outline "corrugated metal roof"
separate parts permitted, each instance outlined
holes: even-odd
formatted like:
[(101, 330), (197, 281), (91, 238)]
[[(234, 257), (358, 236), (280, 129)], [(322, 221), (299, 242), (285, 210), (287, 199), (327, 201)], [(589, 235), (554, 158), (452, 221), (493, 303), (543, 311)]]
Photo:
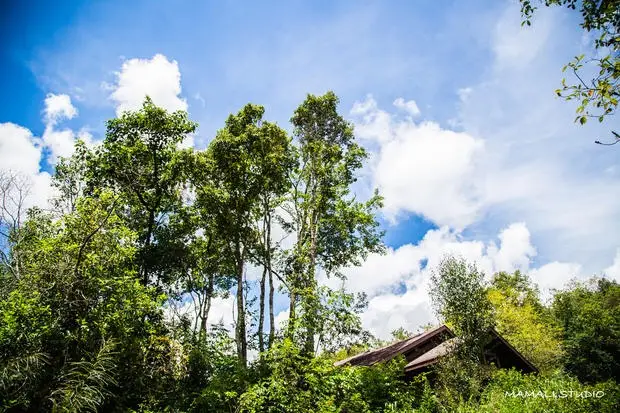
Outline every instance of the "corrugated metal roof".
[(455, 344), (456, 338), (452, 338), (447, 340), (425, 353), (408, 363), (405, 367), (405, 371), (412, 371), (426, 366), (434, 363), (438, 358), (447, 354), (451, 351)]
[(377, 349), (370, 350), (337, 362), (334, 365), (339, 366), (348, 364), (355, 366), (370, 366), (380, 362), (387, 361), (406, 353), (414, 349), (425, 342), (430, 338), (435, 336), (440, 333), (447, 332), (452, 336), (451, 332), (444, 324), (427, 331), (413, 335), (405, 339)]
[[(447, 354), (453, 349), (457, 339), (449, 328), (443, 325), (427, 331), (413, 335), (405, 339), (385, 346), (380, 348), (366, 351), (335, 363), (336, 366), (348, 365), (355, 366), (371, 366), (377, 363), (388, 361), (400, 355), (411, 356), (419, 355), (405, 366), (405, 371), (411, 373), (430, 365), (434, 364), (439, 358)], [(538, 370), (532, 364), (502, 337), (499, 334), (495, 329), (491, 329), (490, 333), (510, 352), (518, 359), (522, 361), (521, 369), (527, 372), (535, 372)], [(432, 339), (437, 336), (445, 341), (434, 345)], [(428, 348), (429, 344), (434, 347)], [(424, 353), (420, 354), (422, 350)]]

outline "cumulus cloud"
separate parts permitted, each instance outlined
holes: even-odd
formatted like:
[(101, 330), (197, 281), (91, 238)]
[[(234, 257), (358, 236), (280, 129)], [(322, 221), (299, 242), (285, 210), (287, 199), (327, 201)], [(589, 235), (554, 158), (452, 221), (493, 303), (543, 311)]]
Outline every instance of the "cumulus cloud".
[(476, 159), (484, 149), (483, 142), (468, 134), (444, 129), (434, 122), (415, 123), (411, 119), (397, 120), (379, 108), (371, 95), (366, 100), (355, 104), (351, 112), (356, 122), (356, 131), (361, 138), (379, 143), (373, 166), (374, 183), (385, 198), (385, 212), (392, 220), (401, 211), (421, 214), (439, 225), (447, 225), (457, 228), (462, 228), (468, 225), (475, 219), (479, 206), (479, 189), (474, 175)]
[(39, 170), (39, 164), (41, 160), (42, 150), (40, 139), (34, 137), (30, 130), (20, 126), (10, 123), (0, 123), (0, 173), (16, 173), (22, 178), (20, 182), (26, 185), (27, 195), (23, 207), (28, 208), (32, 206), (45, 206), (52, 191), (50, 185), (51, 181), (51, 177), (49, 173)]
[(560, 261), (580, 262), (585, 272), (594, 273), (606, 266), (620, 244), (620, 187), (620, 181), (610, 172), (617, 163), (617, 155), (593, 144), (594, 138), (608, 134), (609, 126), (592, 123), (583, 127), (573, 123), (575, 106), (556, 98), (553, 92), (561, 82), (561, 68), (574, 53), (574, 44), (581, 38), (569, 25), (563, 24), (563, 10), (540, 10), (532, 27), (521, 28), (517, 5), (510, 5), (497, 22), (491, 37), (492, 60), (479, 83), (470, 86), (460, 102), (458, 123), (464, 132), (484, 140), (484, 156), (479, 159), (476, 179), (481, 190), (480, 205), (485, 219), (475, 223), (477, 233), (491, 233), (499, 226), (516, 221), (525, 221), (536, 242), (540, 258), (547, 262)]
[(62, 120), (74, 118), (78, 113), (77, 109), (73, 106), (70, 96), (63, 94), (58, 95), (49, 93), (44, 101), (44, 120), (46, 125), (42, 140), (44, 146), (49, 149), (50, 153), (48, 160), (51, 164), (56, 164), (59, 157), (69, 157), (73, 153), (76, 134), (70, 129), (57, 130), (57, 126)]
[(577, 280), (585, 278), (583, 274), (581, 265), (575, 263), (557, 262), (557, 261), (546, 264), (539, 268), (532, 270), (529, 274), (533, 282), (537, 284), (539, 288), (542, 300), (547, 301), (551, 298), (553, 289), (559, 289), (567, 284), (573, 279)]
[(501, 228), (513, 222), (525, 222), (537, 244), (537, 257), (543, 262), (580, 262), (587, 272), (594, 273), (607, 265), (620, 243), (620, 182), (614, 172), (617, 164), (616, 153), (591, 144), (596, 137), (608, 134), (608, 126), (589, 123), (584, 127), (573, 124), (574, 106), (557, 99), (553, 93), (561, 79), (560, 69), (570, 56), (566, 51), (571, 38), (580, 39), (562, 23), (562, 12), (553, 13), (546, 10), (538, 15), (532, 28), (521, 28), (517, 8), (510, 6), (501, 15), (491, 33), (491, 60), (479, 83), (470, 84), (457, 90), (458, 102), (457, 116), (449, 121), (450, 128), (431, 122), (398, 117), (398, 112), (406, 103), (404, 99), (396, 99), (394, 112), (381, 109), (371, 95), (355, 103), (350, 112), (357, 135), (371, 151), (371, 186), (378, 187), (385, 199), (384, 213), (393, 224), (412, 214), (418, 214), (440, 226), (446, 225), (457, 230), (466, 228), (481, 239), (489, 239)]
[(40, 168), (43, 160), (54, 166), (60, 156), (70, 157), (74, 150), (75, 138), (79, 137), (92, 144), (92, 136), (87, 132), (83, 130), (76, 134), (71, 129), (58, 129), (58, 125), (63, 121), (74, 118), (78, 113), (67, 94), (57, 94), (49, 93), (44, 100), (43, 119), (45, 126), (44, 133), (40, 138), (34, 136), (30, 130), (24, 127), (10, 123), (0, 123), (0, 170), (19, 174), (22, 182), (27, 188), (27, 194), (24, 206), (26, 208), (37, 206), (45, 208), (54, 191), (51, 185), (51, 174)]
[(527, 270), (530, 264), (531, 258), (536, 255), (536, 250), (531, 243), (529, 231), (524, 223), (513, 223), (499, 234), (500, 248), (496, 247), (492, 241), (487, 252), (494, 263), (494, 271), (512, 271), (516, 269)]
[(71, 119), (77, 116), (78, 112), (71, 102), (70, 96), (63, 94), (58, 95), (50, 93), (46, 97), (45, 101), (44, 118), (47, 124), (54, 124), (60, 120), (65, 119)]
[(9, 123), (2, 123), (0, 126), (0, 165), (5, 169), (31, 174), (38, 173), (41, 154), (41, 149), (30, 130), (15, 124)]
[[(584, 275), (579, 264), (554, 262), (538, 268), (530, 268), (531, 259), (536, 255), (536, 249), (531, 243), (529, 230), (524, 223), (514, 223), (501, 230), (497, 236), (498, 242), (493, 241), (486, 243), (476, 240), (467, 240), (459, 233), (444, 227), (427, 232), (423, 239), (417, 244), (406, 244), (396, 249), (389, 249), (385, 255), (372, 254), (360, 267), (347, 268), (344, 272), (347, 276), (344, 287), (355, 292), (366, 292), (369, 297), (369, 307), (362, 315), (363, 325), (379, 337), (389, 338), (391, 332), (400, 326), (410, 330), (416, 330), (424, 324), (437, 322), (429, 300), (428, 291), (430, 276), (442, 258), (448, 255), (463, 257), (469, 262), (475, 263), (488, 279), (498, 271), (514, 271), (518, 269), (529, 273), (533, 281), (539, 285), (544, 298), (548, 298), (550, 289), (562, 287), (574, 277), (583, 279)], [(333, 287), (337, 286), (337, 282), (333, 280), (322, 281)]]
[(186, 110), (188, 106), (186, 100), (180, 97), (181, 91), (181, 76), (178, 64), (175, 60), (170, 61), (167, 57), (161, 54), (157, 54), (150, 59), (142, 59), (136, 58), (125, 61), (122, 66), (120, 72), (116, 73), (116, 84), (111, 86), (113, 91), (110, 97), (115, 103), (117, 114), (120, 115), (123, 111), (139, 109), (148, 94), (155, 104), (164, 108), (169, 111)]
[(406, 101), (401, 97), (402, 98), (397, 98), (393, 103), (393, 105), (397, 108), (406, 112), (412, 116), (417, 116), (421, 113), (415, 101), (413, 100)]
[(620, 248), (619, 248), (616, 253), (613, 263), (607, 268), (603, 271), (604, 275), (609, 278), (617, 281), (620, 282)]

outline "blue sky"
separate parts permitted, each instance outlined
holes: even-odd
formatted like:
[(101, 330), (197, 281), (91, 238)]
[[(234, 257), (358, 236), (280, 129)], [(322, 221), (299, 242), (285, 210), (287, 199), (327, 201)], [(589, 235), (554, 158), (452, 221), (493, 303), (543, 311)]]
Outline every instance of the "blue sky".
[[(583, 278), (595, 273), (620, 278), (620, 199), (619, 152), (591, 144), (618, 124), (617, 117), (602, 125), (589, 124), (582, 128), (573, 123), (574, 105), (553, 97), (562, 75), (560, 69), (573, 55), (590, 50), (591, 44), (578, 27), (578, 15), (564, 10), (540, 10), (532, 28), (521, 28), (516, 1), (257, 1), (174, 1), (22, 1), (3, 8), (0, 27), (1, 33), (0, 162), (32, 175), (36, 195), (33, 203), (43, 202), (56, 154), (70, 153), (72, 140), (80, 134), (95, 142), (103, 137), (105, 120), (114, 116), (118, 107), (134, 107), (145, 91), (158, 97), (156, 103), (173, 108), (185, 108), (201, 126), (193, 144), (202, 149), (227, 116), (249, 101), (266, 106), (266, 117), (288, 128), (288, 118), (306, 94), (334, 90), (341, 99), (341, 111), (355, 124), (359, 139), (373, 154), (357, 190), (361, 195), (377, 186), (387, 199), (380, 218), (386, 229), (387, 256), (370, 258), (361, 268), (347, 269), (350, 289), (370, 292), (371, 304), (363, 322), (380, 335), (399, 323), (413, 329), (431, 317), (424, 289), (432, 265), (444, 253), (455, 252), (478, 262), (488, 272), (523, 268), (545, 288), (558, 287), (572, 277)], [(46, 98), (67, 95), (68, 100)]]

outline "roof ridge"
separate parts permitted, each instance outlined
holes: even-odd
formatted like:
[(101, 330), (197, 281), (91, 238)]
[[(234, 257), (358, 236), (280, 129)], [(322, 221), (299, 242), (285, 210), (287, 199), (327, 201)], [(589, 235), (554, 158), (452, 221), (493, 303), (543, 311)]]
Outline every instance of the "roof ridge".
[[(389, 351), (386, 357), (391, 358), (396, 353), (402, 352), (405, 349), (416, 342), (423, 337), (433, 334), (443, 328), (447, 328), (444, 323), (432, 328), (431, 329), (414, 334), (404, 339), (396, 341), (378, 348), (370, 349), (367, 350), (334, 363), (335, 366), (340, 366), (361, 358), (368, 357), (374, 354), (378, 354), (385, 351)], [(375, 363), (375, 361), (371, 361), (371, 365)]]

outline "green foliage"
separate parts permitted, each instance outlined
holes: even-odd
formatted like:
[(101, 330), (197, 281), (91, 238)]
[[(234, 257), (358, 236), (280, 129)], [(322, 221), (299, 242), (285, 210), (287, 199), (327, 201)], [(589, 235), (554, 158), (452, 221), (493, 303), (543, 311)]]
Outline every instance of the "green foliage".
[(487, 296), (483, 273), (479, 271), (475, 265), (469, 264), (462, 258), (446, 257), (441, 261), (431, 277), (431, 287), (430, 294), (437, 313), (453, 330), (457, 337), (451, 341), (449, 354), (441, 359), (434, 369), (437, 375), (438, 387), (443, 404), (452, 406), (461, 401), (477, 397), (481, 391), (484, 380), (488, 377), (489, 369), (484, 363), (484, 348), (489, 338), (489, 331), (495, 323), (492, 305)]
[(242, 364), (246, 364), (247, 356), (246, 316), (244, 298), (244, 270), (246, 262), (253, 258), (263, 258), (264, 247), (259, 240), (260, 236), (254, 224), (255, 219), (274, 207), (269, 204), (269, 198), (279, 196), (287, 189), (286, 176), (293, 163), (290, 140), (284, 131), (276, 125), (261, 120), (265, 109), (261, 106), (248, 104), (238, 114), (229, 116), (223, 129), (219, 131), (205, 152), (200, 154), (197, 161), (204, 173), (195, 181), (197, 185), (197, 202), (203, 215), (209, 215), (211, 219), (210, 223), (222, 241), (224, 250), (233, 264), (229, 270), (230, 274), (235, 274), (237, 310), (236, 336), (239, 356)]
[(565, 352), (564, 365), (567, 371), (586, 382), (594, 382), (612, 379), (618, 381), (620, 372), (620, 287), (617, 282), (604, 279), (594, 279), (587, 283), (578, 283), (563, 291), (558, 292), (554, 297), (552, 309), (554, 315), (563, 329), (564, 348)]
[[(321, 304), (317, 293), (316, 272), (319, 267), (329, 276), (340, 275), (339, 270), (346, 265), (358, 265), (368, 253), (383, 251), (382, 234), (373, 212), (382, 206), (382, 198), (376, 193), (366, 202), (357, 201), (351, 191), (351, 185), (356, 181), (358, 172), (368, 154), (355, 140), (352, 126), (337, 112), (338, 99), (332, 91), (322, 96), (308, 95), (305, 101), (296, 109), (291, 121), (294, 127), (294, 134), (299, 142), (300, 162), (293, 174), (292, 192), (288, 204), (282, 205), (290, 218), (284, 221), (284, 228), (296, 234), (296, 243), (286, 258), (286, 271), (290, 293), (289, 327), (298, 327), (304, 331), (306, 353), (315, 352), (316, 321)], [(299, 302), (301, 313), (298, 323), (296, 311)]]
[(65, 412), (88, 411), (96, 412), (110, 394), (107, 388), (117, 383), (113, 376), (115, 369), (114, 350), (115, 342), (104, 342), (92, 361), (88, 360), (82, 360), (67, 363), (65, 372), (60, 373), (59, 380), (62, 385), (50, 393), (53, 405), (52, 412)]
[(512, 274), (502, 272), (495, 274), (488, 292), (488, 296), (495, 310), (497, 331), (542, 372), (551, 372), (561, 366), (562, 350), (562, 331), (546, 309), (540, 303), (536, 289), (531, 284), (527, 276), (518, 271)]
[(239, 412), (248, 412), (355, 412), (411, 411), (423, 402), (423, 396), (430, 390), (423, 376), (412, 382), (405, 382), (404, 377), (404, 360), (398, 360), (373, 367), (334, 367), (332, 359), (322, 356), (309, 358), (294, 343), (287, 339), (272, 348), (264, 360), (269, 373), (267, 377), (251, 387), (241, 396)]
[(446, 257), (441, 261), (431, 277), (431, 286), (430, 295), (437, 313), (453, 330), (463, 345), (458, 345), (471, 353), (467, 357), (474, 361), (480, 361), (482, 347), (486, 342), (486, 334), (495, 324), (493, 308), (487, 296), (484, 275), (474, 264), (469, 264), (462, 258)]
[(121, 196), (124, 208), (119, 211), (125, 219), (126, 225), (138, 235), (138, 247), (137, 255), (139, 270), (143, 284), (162, 281), (166, 283), (172, 282), (166, 263), (160, 259), (163, 248), (157, 241), (157, 235), (165, 230), (165, 221), (160, 217), (173, 213), (182, 203), (181, 193), (185, 185), (185, 155), (178, 147), (186, 137), (195, 131), (197, 125), (186, 118), (188, 113), (180, 111), (169, 113), (153, 104), (148, 96), (141, 109), (134, 112), (125, 112), (118, 118), (108, 121), (105, 140), (88, 159), (89, 170), (86, 177), (90, 193), (97, 188), (110, 188)]
[[(2, 395), (2, 405), (30, 407), (37, 410), (62, 409), (66, 406), (102, 406), (108, 394), (138, 394), (149, 391), (143, 378), (135, 375), (149, 370), (142, 357), (141, 350), (150, 348), (151, 336), (164, 333), (160, 307), (162, 299), (141, 285), (131, 264), (135, 249), (132, 245), (135, 238), (115, 213), (116, 197), (105, 192), (98, 198), (83, 199), (77, 203), (75, 212), (53, 222), (42, 215), (33, 214), (22, 230), (29, 232), (28, 241), (22, 246), (23, 274), (15, 288), (0, 305), (0, 316), (4, 321), (0, 330), (0, 354), (5, 362), (3, 375), (10, 378)], [(36, 375), (21, 373), (24, 363), (18, 360), (41, 355), (26, 365), (40, 367)], [(117, 343), (115, 353), (111, 352), (111, 343)], [(117, 380), (112, 379), (113, 370)]]
[(85, 189), (89, 163), (92, 163), (93, 154), (86, 144), (83, 140), (76, 140), (74, 154), (68, 158), (60, 158), (56, 166), (52, 181), (52, 185), (56, 189), (58, 193), (51, 201), (52, 207), (60, 214), (74, 212), (79, 198), (82, 196)]
[[(590, 117), (597, 118), (601, 123), (607, 116), (615, 114), (620, 96), (620, 20), (617, 15), (620, 5), (620, 0), (540, 0), (546, 7), (563, 6), (573, 10), (579, 9), (582, 19), (580, 26), (587, 32), (592, 32), (594, 39), (594, 48), (593, 57), (586, 59), (584, 54), (575, 57), (573, 61), (564, 66), (563, 71), (570, 70), (578, 81), (576, 84), (567, 84), (566, 79), (562, 79), (562, 87), (556, 90), (557, 95), (567, 100), (575, 100), (580, 103), (576, 111), (577, 115), (574, 121), (585, 124)], [(523, 23), (529, 26), (536, 7), (532, 5), (532, 0), (520, 0)], [(594, 66), (597, 73), (591, 80), (585, 82), (579, 73), (585, 66)]]
[(558, 374), (547, 376), (523, 375), (513, 370), (497, 370), (483, 393), (479, 402), (464, 403), (454, 410), (459, 412), (526, 413), (550, 412), (565, 413), (578, 412), (589, 413), (593, 412), (608, 413), (617, 412), (620, 407), (620, 388), (615, 382), (604, 382), (591, 386), (584, 385), (574, 378), (566, 375)]
[(326, 287), (320, 287), (318, 292), (321, 305), (317, 314), (316, 323), (318, 327), (316, 330), (318, 339), (317, 345), (321, 350), (332, 353), (342, 348), (349, 348), (366, 344), (372, 337), (370, 333), (364, 330), (359, 316), (367, 307), (367, 299), (364, 293), (350, 294), (343, 290), (332, 290)]

